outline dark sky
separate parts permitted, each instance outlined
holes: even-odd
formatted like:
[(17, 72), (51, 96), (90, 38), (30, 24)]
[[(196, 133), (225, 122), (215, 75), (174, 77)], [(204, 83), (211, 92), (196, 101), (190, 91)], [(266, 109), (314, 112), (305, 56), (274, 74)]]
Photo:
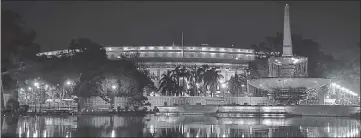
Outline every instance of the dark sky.
[(240, 2), (218, 2), (204, 1), (192, 2), (188, 1), (184, 2), (148, 2), (144, 1), (136, 2), (118, 2), (114, 1), (100, 2), (73, 2), (69, 1), (61, 2), (39, 1), (37, 2), (3, 2), (2, 7), (6, 9), (11, 9), (17, 11), (23, 18), (26, 22), (27, 26), (34, 29), (37, 33), (36, 42), (41, 45), (43, 51), (66, 48), (69, 44), (71, 39), (79, 37), (87, 37), (101, 44), (108, 45), (155, 44), (170, 44), (174, 41), (179, 44), (181, 43), (181, 32), (183, 31), (185, 35), (185, 44), (205, 43), (228, 44), (234, 44), (238, 47), (247, 47), (252, 44), (259, 43), (266, 36), (273, 36), (278, 32), (282, 32), (283, 22), (283, 8), (286, 3), (290, 4), (291, 26), (293, 32), (315, 40), (321, 44), (323, 51), (330, 53), (335, 56), (347, 59), (361, 55), (357, 44), (360, 40), (360, 2), (356, 1), (294, 2), (276, 2), (272, 1), (264, 2), (252, 2), (248, 1)]

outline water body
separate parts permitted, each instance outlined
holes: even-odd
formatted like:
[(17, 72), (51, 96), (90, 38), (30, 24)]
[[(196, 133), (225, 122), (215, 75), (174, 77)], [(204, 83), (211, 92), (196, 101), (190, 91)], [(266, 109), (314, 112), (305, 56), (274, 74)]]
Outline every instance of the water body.
[(312, 117), (275, 118), (220, 118), (204, 116), (161, 116), (149, 115), (144, 117), (104, 116), (97, 116), (86, 115), (82, 116), (27, 116), (15, 117), (17, 116), (8, 116), (2, 117), (2, 136), (9, 137), (166, 137), (255, 137), (360, 137), (360, 120), (350, 118)]

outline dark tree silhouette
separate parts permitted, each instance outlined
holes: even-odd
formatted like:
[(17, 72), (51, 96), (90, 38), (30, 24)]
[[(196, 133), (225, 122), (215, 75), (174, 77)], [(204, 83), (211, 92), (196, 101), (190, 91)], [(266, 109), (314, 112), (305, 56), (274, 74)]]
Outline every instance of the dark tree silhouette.
[(23, 69), (26, 65), (31, 64), (31, 61), (35, 59), (37, 54), (40, 50), (40, 46), (32, 42), (34, 41), (36, 35), (35, 31), (28, 29), (24, 27), (24, 22), (21, 18), (20, 15), (15, 12), (8, 10), (2, 10), (2, 14), (1, 19), (2, 20), (1, 27), (1, 34), (5, 34), (1, 36), (1, 66), (2, 64), (1, 71), (2, 75), (1, 86), (2, 86), (1, 91), (1, 103), (2, 109), (4, 109), (3, 86), (10, 89), (15, 89), (9, 86), (14, 86), (15, 81), (8, 76), (10, 72), (17, 71)]
[(216, 93), (217, 86), (219, 85), (219, 80), (224, 77), (220, 74), (220, 71), (215, 68), (211, 68), (211, 69), (206, 70), (204, 74), (204, 87), (208, 88), (208, 90), (210, 90), (212, 94), (212, 98), (213, 96), (213, 94)]
[(172, 71), (167, 71), (167, 73), (166, 74), (162, 74), (162, 76), (159, 82), (160, 83), (159, 88), (160, 91), (162, 95), (169, 96), (174, 95), (174, 94), (178, 95), (178, 90), (176, 89), (179, 89), (179, 85), (175, 76)]
[[(334, 60), (331, 55), (328, 55), (324, 53), (320, 50), (320, 45), (316, 42), (313, 40), (304, 38), (300, 35), (293, 34), (292, 36), (293, 50), (294, 55), (308, 57), (308, 73), (310, 77), (325, 77), (324, 70), (325, 68), (329, 69), (331, 68), (333, 63), (338, 61)], [(276, 36), (270, 36), (266, 37), (264, 42), (261, 42), (257, 45), (252, 45), (251, 48), (252, 48), (257, 52), (263, 52), (269, 57), (272, 55), (271, 52), (282, 52), (283, 34), (281, 33), (277, 33)], [(258, 70), (267, 69), (267, 63), (265, 66), (264, 62), (261, 67), (253, 66), (249, 66), (254, 69), (252, 70)], [(279, 54), (275, 56), (281, 56), (282, 53)]]
[(236, 95), (239, 96), (239, 92), (242, 91), (241, 95), (242, 94), (246, 94), (242, 92), (246, 91), (245, 87), (247, 83), (247, 78), (245, 74), (234, 74), (236, 75), (232, 76), (228, 82), (228, 88), (231, 94), (234, 96)]

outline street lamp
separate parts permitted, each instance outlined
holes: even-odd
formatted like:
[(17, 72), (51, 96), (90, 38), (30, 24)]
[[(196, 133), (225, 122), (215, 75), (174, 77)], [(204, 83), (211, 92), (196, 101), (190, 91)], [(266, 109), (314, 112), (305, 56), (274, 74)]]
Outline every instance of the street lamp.
[(38, 82), (34, 82), (34, 86), (37, 88), (39, 88), (39, 83)]
[(221, 86), (222, 88), (226, 88), (227, 84), (226, 83), (222, 83)]
[(117, 87), (114, 85), (112, 85), (112, 89), (115, 90)]
[(71, 85), (73, 83), (69, 80), (67, 80), (66, 83), (67, 85)]

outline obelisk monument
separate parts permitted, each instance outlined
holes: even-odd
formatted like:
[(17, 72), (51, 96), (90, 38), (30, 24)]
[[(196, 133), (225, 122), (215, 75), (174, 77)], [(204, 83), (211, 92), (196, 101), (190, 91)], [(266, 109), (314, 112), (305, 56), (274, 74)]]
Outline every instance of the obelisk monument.
[(290, 24), (289, 10), (289, 6), (287, 3), (284, 10), (284, 22), (283, 43), (283, 52), (282, 56), (290, 56), (294, 55), (292, 53), (292, 47), (291, 33)]

